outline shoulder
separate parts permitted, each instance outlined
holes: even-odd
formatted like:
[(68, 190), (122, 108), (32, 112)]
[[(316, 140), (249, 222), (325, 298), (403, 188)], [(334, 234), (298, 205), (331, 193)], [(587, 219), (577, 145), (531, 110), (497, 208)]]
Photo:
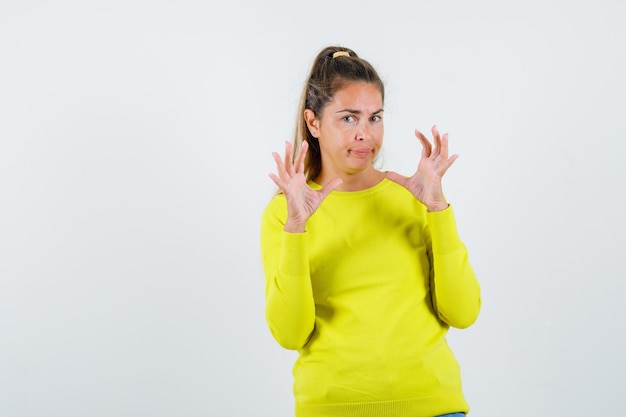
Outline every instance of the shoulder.
[(274, 195), (266, 205), (262, 213), (262, 221), (264, 222), (280, 220), (284, 223), (284, 219), (286, 219), (287, 213), (287, 207), (285, 195), (281, 193), (277, 193), (279, 194)]
[(403, 186), (393, 181), (386, 178), (382, 181), (385, 185), (385, 189), (386, 197), (390, 199), (393, 203), (413, 206), (421, 211), (426, 209), (424, 205), (418, 200), (414, 197), (412, 193)]

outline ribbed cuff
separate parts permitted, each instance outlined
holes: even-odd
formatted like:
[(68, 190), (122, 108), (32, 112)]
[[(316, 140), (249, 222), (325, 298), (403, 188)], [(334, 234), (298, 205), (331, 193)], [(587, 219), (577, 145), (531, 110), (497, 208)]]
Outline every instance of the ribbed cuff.
[(433, 253), (444, 254), (455, 251), (462, 243), (459, 236), (452, 206), (450, 205), (447, 209), (435, 212), (427, 212), (427, 219), (431, 233)]
[(304, 274), (308, 274), (309, 269), (308, 232), (298, 233), (283, 232), (282, 236), (281, 255), (279, 269), (283, 274), (294, 276), (298, 276)]
[(430, 417), (447, 413), (453, 410), (466, 413), (469, 411), (469, 407), (461, 391), (450, 393), (443, 393), (423, 398), (369, 402), (335, 403), (312, 405), (296, 404), (295, 417), (314, 417), (325, 416), (348, 417), (367, 417), (371, 416), (384, 417)]

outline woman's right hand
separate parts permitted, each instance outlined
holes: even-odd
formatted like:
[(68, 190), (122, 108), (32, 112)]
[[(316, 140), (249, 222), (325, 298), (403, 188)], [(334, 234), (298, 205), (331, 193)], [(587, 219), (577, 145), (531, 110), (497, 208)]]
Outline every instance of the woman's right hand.
[(308, 143), (304, 140), (295, 160), (292, 158), (293, 152), (293, 147), (290, 142), (286, 142), (284, 161), (277, 152), (272, 153), (278, 170), (278, 176), (271, 173), (269, 176), (285, 195), (287, 201), (288, 215), (285, 225), (284, 230), (291, 233), (300, 233), (305, 231), (306, 224), (311, 215), (315, 212), (327, 195), (341, 183), (341, 179), (335, 178), (325, 185), (319, 190), (314, 190), (308, 186), (304, 172), (304, 160), (308, 147)]

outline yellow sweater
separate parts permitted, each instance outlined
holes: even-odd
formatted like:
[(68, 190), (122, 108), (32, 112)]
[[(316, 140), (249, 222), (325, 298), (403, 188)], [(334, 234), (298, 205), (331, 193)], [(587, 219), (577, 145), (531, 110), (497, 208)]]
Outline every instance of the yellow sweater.
[(293, 369), (296, 417), (410, 417), (428, 417), (451, 412), (467, 412), (469, 408), (463, 394), (459, 367), (444, 337), (449, 327), (466, 328), (476, 321), (480, 308), (480, 289), (465, 248), (458, 235), (452, 208), (431, 213), (405, 189), (394, 182), (385, 179), (371, 189), (354, 192), (333, 191), (309, 220), (305, 233), (286, 233), (283, 229), (287, 214), (286, 200), (282, 194), (276, 195), (263, 212), (261, 227), (261, 252), (266, 281), (266, 319), (274, 337), (283, 348), (298, 350), (299, 355)]

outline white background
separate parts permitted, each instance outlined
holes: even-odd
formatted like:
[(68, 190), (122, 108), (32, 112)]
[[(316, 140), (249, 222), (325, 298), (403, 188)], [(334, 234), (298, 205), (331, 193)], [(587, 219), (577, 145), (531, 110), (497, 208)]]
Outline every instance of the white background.
[(250, 416), (291, 416), (291, 367), (296, 355), (279, 347), (271, 337), (264, 321), (263, 279), (258, 246), (260, 213), (275, 189), (266, 174), (274, 170), (271, 154), (291, 138), (300, 89), (315, 54), (327, 44), (350, 46), (377, 68), (387, 85), (385, 150), (382, 168), (412, 174), (421, 151), (412, 129), (427, 131), (434, 124), (450, 134), (451, 151), (461, 155), (446, 177), (444, 186), (483, 289), (483, 310), (475, 326), (463, 331), (452, 330), (449, 339), (462, 366), (466, 394), (474, 416), (598, 416), (622, 411), (626, 375), (625, 310), (624, 125), (626, 118), (626, 4), (622, 1), (345, 1), (288, 2), (136, 1), (3, 1), (0, 16), (0, 417)]

